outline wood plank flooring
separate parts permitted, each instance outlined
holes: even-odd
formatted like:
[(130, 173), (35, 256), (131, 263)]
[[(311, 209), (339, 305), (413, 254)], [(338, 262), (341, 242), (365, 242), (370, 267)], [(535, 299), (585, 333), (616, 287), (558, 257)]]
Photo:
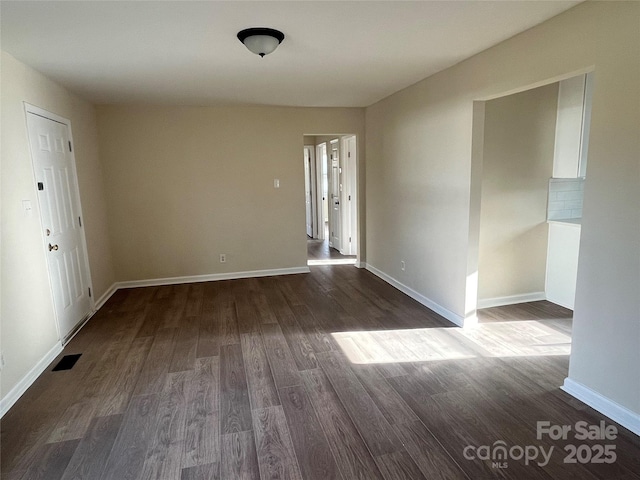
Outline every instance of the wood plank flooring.
[[(8, 479), (87, 480), (304, 479), (592, 479), (640, 479), (640, 439), (618, 425), (618, 438), (608, 442), (536, 439), (536, 423), (542, 420), (557, 424), (612, 422), (559, 389), (568, 372), (572, 312), (545, 301), (480, 311), (480, 326), (461, 330), (366, 271), (349, 266), (317, 266), (311, 274), (119, 290), (66, 347), (63, 354), (83, 354), (72, 370), (52, 372), (50, 366), (1, 421), (1, 475)], [(553, 448), (551, 460), (543, 466), (520, 459), (508, 459), (506, 468), (499, 468), (489, 459), (466, 459), (465, 447), (492, 446), (501, 441), (508, 446)], [(612, 464), (564, 463), (565, 445), (615, 444), (616, 461)]]
[(343, 255), (336, 249), (329, 247), (329, 230), (327, 226), (325, 230), (325, 239), (323, 240), (308, 238), (307, 242), (308, 260), (327, 260), (332, 259), (336, 260), (355, 259), (356, 255)]

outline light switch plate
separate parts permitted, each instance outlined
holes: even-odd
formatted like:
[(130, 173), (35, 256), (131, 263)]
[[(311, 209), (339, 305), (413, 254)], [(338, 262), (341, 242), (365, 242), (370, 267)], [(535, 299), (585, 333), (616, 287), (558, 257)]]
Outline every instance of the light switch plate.
[(33, 213), (32, 204), (30, 200), (23, 200), (22, 203), (24, 213), (25, 217), (32, 217)]

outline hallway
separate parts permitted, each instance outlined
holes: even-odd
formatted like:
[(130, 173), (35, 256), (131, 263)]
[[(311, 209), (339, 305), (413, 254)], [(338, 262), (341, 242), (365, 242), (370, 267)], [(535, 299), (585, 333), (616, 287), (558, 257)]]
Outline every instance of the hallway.
[(313, 239), (308, 237), (307, 241), (308, 259), (308, 265), (336, 265), (355, 264), (357, 257), (354, 255), (343, 255), (337, 250), (329, 246), (329, 236), (328, 227), (325, 223), (325, 232), (324, 239)]

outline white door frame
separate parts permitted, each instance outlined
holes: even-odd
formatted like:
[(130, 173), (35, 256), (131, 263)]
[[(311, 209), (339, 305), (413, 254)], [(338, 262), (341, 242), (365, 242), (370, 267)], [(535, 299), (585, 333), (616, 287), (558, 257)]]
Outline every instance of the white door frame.
[[(328, 164), (329, 202), (329, 246), (341, 252), (343, 240), (342, 233), (342, 211), (343, 207), (342, 202), (342, 155), (341, 142), (339, 137), (329, 141)], [(337, 163), (337, 172), (334, 171), (333, 162), (334, 164), (333, 151), (337, 151), (338, 158)], [(335, 197), (338, 197), (338, 219), (334, 218)], [(334, 188), (337, 184), (338, 191), (336, 196)], [(334, 176), (337, 173), (337, 178)]]
[(340, 245), (339, 252), (344, 255), (349, 255), (349, 231), (348, 227), (349, 221), (348, 194), (347, 190), (348, 186), (348, 173), (346, 167), (347, 163), (346, 159), (347, 155), (347, 151), (345, 139), (346, 137), (341, 136), (339, 140), (339, 165), (340, 185), (339, 189), (340, 203), (340, 230), (341, 234), (340, 241)]
[[(71, 159), (72, 173), (75, 180), (75, 192), (70, 192), (75, 196), (83, 226), (80, 230), (80, 241), (82, 245), (87, 282), (91, 293), (89, 296), (89, 310), (84, 318), (69, 332), (63, 338), (56, 309), (54, 304), (54, 314), (56, 327), (58, 338), (64, 345), (70, 340), (91, 316), (95, 311), (95, 296), (90, 269), (85, 231), (84, 227), (85, 223), (79, 190), (79, 185), (76, 166), (75, 150), (73, 147), (70, 153)], [(34, 161), (34, 155), (31, 149), (31, 142), (28, 140), (32, 165), (33, 179), (33, 183), (38, 201), (39, 213), (39, 221), (42, 238), (43, 258), (47, 266), (48, 278), (51, 297), (53, 302), (55, 298), (52, 282), (52, 275), (47, 258), (47, 240), (43, 223), (42, 214), (42, 207), (40, 197), (37, 192), (37, 182), (36, 171)], [(57, 122), (66, 126), (68, 135), (72, 146), (75, 146), (72, 135), (71, 122), (67, 119), (58, 115), (23, 101), (25, 110), (25, 125), (27, 136), (29, 135), (29, 130), (27, 122), (27, 116), (29, 113)]]
[[(327, 168), (326, 161), (326, 143), (323, 142), (315, 146), (316, 172), (316, 177), (317, 193), (316, 204), (318, 205), (317, 214), (317, 218), (318, 228), (316, 232), (318, 239), (324, 240), (324, 224), (325, 208), (323, 196), (324, 192), (323, 175), (323, 168)], [(321, 154), (322, 150), (325, 150), (325, 156)]]
[(318, 187), (317, 166), (315, 151), (316, 147), (313, 145), (304, 145), (304, 149), (308, 149), (310, 157), (311, 175), (311, 198), (312, 220), (312, 224), (313, 238), (319, 238), (318, 233), (320, 224), (318, 221), (318, 196), (317, 191)]
[(312, 183), (313, 171), (311, 149), (307, 146), (303, 146), (303, 152), (304, 172), (305, 178), (304, 182), (305, 194), (305, 232), (308, 237), (313, 238), (315, 233), (314, 226), (313, 192)]
[[(315, 148), (317, 197), (318, 239), (325, 239), (323, 233), (324, 215), (330, 217), (333, 205), (329, 198), (326, 207), (322, 199), (323, 191), (322, 164), (323, 160), (322, 151), (326, 150), (326, 162), (328, 187), (327, 198), (331, 193), (332, 171), (330, 155), (331, 144), (338, 144), (340, 173), (340, 182), (343, 188), (340, 192), (341, 226), (342, 235), (341, 239), (342, 245), (332, 246), (345, 255), (356, 255), (356, 267), (363, 267), (360, 261), (359, 200), (359, 172), (360, 166), (359, 161), (358, 134), (316, 134), (316, 138), (323, 137), (328, 140), (316, 144)], [(347, 159), (349, 149), (346, 147), (350, 142), (352, 146), (352, 153), (351, 158)], [(352, 240), (350, 244), (344, 242), (349, 236)], [(327, 240), (331, 240), (330, 236)]]
[[(357, 255), (358, 237), (358, 215), (357, 176), (357, 137), (355, 135), (341, 137), (342, 158), (341, 158), (343, 190), (341, 193), (341, 210), (343, 231), (342, 246), (341, 253), (345, 255)], [(349, 143), (352, 143), (353, 148), (349, 148)]]

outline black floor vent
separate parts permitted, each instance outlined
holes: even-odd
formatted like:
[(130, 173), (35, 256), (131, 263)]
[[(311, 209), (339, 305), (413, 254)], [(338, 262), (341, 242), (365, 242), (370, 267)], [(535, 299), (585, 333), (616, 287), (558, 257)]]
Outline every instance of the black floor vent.
[(53, 369), (52, 371), (69, 370), (73, 368), (79, 358), (80, 358), (81, 354), (75, 354), (71, 355), (67, 355), (63, 357)]

